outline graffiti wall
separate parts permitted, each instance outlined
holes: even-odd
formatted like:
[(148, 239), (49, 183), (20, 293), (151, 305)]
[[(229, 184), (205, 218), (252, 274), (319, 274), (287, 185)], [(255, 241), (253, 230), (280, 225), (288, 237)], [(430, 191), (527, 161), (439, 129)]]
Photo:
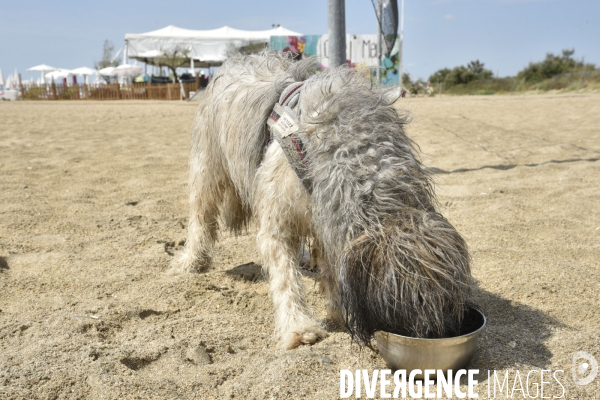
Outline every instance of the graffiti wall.
[[(316, 56), (321, 68), (325, 69), (329, 67), (329, 61), (327, 53), (328, 43), (328, 35), (306, 35), (302, 36), (272, 36), (270, 39), (270, 49), (277, 51), (288, 51), (296, 54), (301, 58)], [(353, 68), (368, 70), (371, 75), (375, 77), (378, 64), (377, 53), (377, 40), (376, 35), (346, 35), (347, 64)], [(399, 53), (400, 45), (399, 40), (396, 40), (394, 47), (389, 57), (384, 57), (380, 66), (382, 71), (382, 84), (386, 86), (398, 85), (399, 79), (398, 73), (399, 69)]]

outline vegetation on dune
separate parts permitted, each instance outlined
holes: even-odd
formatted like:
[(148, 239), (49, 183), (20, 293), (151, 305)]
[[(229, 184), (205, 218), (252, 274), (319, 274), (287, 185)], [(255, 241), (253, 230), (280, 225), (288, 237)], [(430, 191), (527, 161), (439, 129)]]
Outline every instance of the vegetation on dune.
[[(593, 64), (574, 59), (574, 49), (567, 49), (562, 51), (562, 55), (547, 54), (544, 60), (530, 63), (514, 77), (495, 78), (491, 70), (486, 69), (483, 63), (478, 60), (472, 61), (467, 66), (457, 66), (452, 69), (444, 68), (437, 71), (428, 78), (434, 93), (459, 94), (488, 94), (533, 91), (563, 90), (567, 91), (585, 89), (600, 89), (600, 70)], [(410, 92), (416, 94), (428, 84), (420, 80), (413, 82), (405, 74), (404, 85)]]
[(531, 63), (524, 69), (517, 74), (516, 78), (526, 83), (537, 83), (554, 77), (558, 75), (569, 73), (574, 73), (586, 71), (593, 71), (596, 67), (592, 64), (586, 64), (582, 61), (578, 61), (572, 58), (574, 52), (574, 48), (569, 50), (563, 50), (561, 56), (548, 53), (542, 62)]

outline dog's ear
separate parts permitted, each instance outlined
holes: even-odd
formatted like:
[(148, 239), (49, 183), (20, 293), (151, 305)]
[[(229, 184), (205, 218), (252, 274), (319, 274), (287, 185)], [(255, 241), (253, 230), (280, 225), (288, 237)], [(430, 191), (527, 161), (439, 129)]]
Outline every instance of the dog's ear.
[(383, 98), (387, 103), (389, 105), (393, 105), (397, 100), (401, 98), (401, 86), (395, 86), (392, 88), (388, 89), (383, 92)]

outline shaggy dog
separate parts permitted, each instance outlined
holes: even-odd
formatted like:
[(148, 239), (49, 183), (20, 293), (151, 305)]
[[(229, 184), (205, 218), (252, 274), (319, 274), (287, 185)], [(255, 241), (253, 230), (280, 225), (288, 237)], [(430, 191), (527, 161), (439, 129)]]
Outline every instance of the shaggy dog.
[[(415, 337), (435, 338), (458, 334), (469, 296), (470, 260), (466, 243), (455, 229), (437, 210), (430, 176), (415, 154), (413, 143), (403, 131), (408, 118), (393, 108), (384, 89), (374, 88), (360, 73), (344, 67), (324, 72), (317, 71), (315, 59), (295, 62), (282, 54), (264, 53), (260, 55), (238, 56), (227, 61), (208, 86), (206, 96), (198, 108), (192, 139), (189, 182), (190, 217), (185, 248), (177, 259), (171, 272), (203, 272), (209, 267), (220, 221), (235, 233), (243, 229), (252, 217), (258, 225), (257, 244), (263, 267), (269, 278), (269, 291), (275, 307), (276, 333), (283, 348), (313, 343), (327, 334), (305, 303), (299, 266), (299, 247), (309, 243), (313, 260), (319, 268), (322, 287), (329, 300), (328, 315), (344, 322), (353, 337), (367, 346), (376, 330), (382, 330)], [(293, 135), (302, 165), (290, 162), (281, 142), (272, 138), (266, 123), (276, 104), (285, 101), (291, 89), (295, 96), (296, 130)]]

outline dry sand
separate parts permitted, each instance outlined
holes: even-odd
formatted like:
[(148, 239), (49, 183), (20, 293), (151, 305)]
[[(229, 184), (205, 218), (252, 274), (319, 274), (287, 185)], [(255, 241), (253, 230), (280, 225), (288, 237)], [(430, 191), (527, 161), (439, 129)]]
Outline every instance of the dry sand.
[[(343, 330), (330, 329), (330, 337), (315, 345), (290, 351), (278, 350), (272, 338), (272, 311), (265, 282), (257, 265), (238, 266), (258, 261), (253, 233), (239, 237), (222, 236), (213, 270), (203, 275), (166, 276), (171, 257), (186, 237), (186, 169), (191, 125), (196, 105), (176, 102), (0, 102), (0, 397), (20, 399), (91, 398), (175, 398), (338, 399), (340, 369), (384, 369), (383, 359), (369, 349), (360, 350)], [(571, 377), (572, 354), (584, 350), (600, 360), (600, 95), (537, 95), (533, 96), (455, 97), (400, 100), (397, 106), (410, 109), (415, 117), (409, 132), (421, 147), (426, 165), (435, 169), (441, 210), (466, 238), (472, 251), (476, 301), (489, 319), (471, 368), (479, 368), (479, 398), (487, 398), (487, 370), (510, 371), (510, 386), (519, 370), (523, 380), (530, 369), (565, 370), (557, 375), (571, 400), (600, 398), (600, 377), (587, 386), (575, 386)], [(304, 277), (308, 298), (320, 318), (324, 318), (324, 303), (309, 272)], [(561, 388), (547, 373), (544, 396), (561, 395)], [(539, 384), (539, 374), (531, 376)]]

